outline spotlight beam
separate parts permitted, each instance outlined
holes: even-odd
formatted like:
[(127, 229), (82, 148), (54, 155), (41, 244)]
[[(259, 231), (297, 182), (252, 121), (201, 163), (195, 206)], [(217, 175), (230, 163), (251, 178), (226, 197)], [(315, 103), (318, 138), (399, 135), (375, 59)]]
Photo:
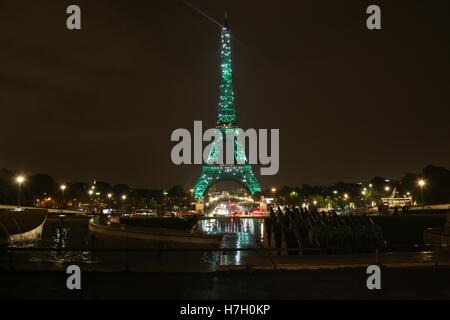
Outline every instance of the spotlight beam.
[(186, 0), (182, 0), (182, 3), (189, 7), (198, 13), (205, 17), (209, 20), (222, 28), (224, 28), (224, 25), (223, 25), (216, 20), (211, 17), (208, 15), (203, 11), (197, 7), (195, 6), (190, 2)]

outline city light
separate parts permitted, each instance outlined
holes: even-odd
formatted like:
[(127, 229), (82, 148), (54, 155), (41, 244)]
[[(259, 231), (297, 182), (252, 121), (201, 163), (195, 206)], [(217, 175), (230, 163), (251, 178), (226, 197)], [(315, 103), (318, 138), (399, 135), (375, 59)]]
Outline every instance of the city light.
[(420, 179), (418, 182), (419, 187), (420, 185), (421, 191), (421, 198), (423, 209), (424, 211), (425, 207), (424, 194), (423, 190), (425, 185), (426, 185), (426, 181), (424, 179)]
[(60, 188), (62, 192), (62, 199), (61, 212), (62, 214), (65, 206), (65, 201), (64, 192), (66, 188), (66, 185), (64, 184), (63, 183), (60, 187)]
[(16, 181), (18, 184), (18, 203), (17, 207), (20, 208), (20, 204), (21, 188), (21, 184), (25, 181), (25, 177), (23, 176), (18, 176), (16, 177)]
[(25, 181), (25, 178), (23, 176), (19, 176), (17, 177), (16, 178), (16, 182), (20, 184)]
[(108, 193), (107, 196), (108, 198), (112, 198), (112, 193)]
[(390, 191), (390, 187), (388, 186), (386, 186), (385, 189), (385, 191)]

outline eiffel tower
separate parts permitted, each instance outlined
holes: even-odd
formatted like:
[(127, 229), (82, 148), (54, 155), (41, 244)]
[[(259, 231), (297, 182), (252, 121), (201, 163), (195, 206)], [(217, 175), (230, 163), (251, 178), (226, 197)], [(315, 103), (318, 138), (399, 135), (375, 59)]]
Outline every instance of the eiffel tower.
[(235, 164), (205, 165), (202, 168), (202, 172), (195, 185), (194, 190), (194, 197), (197, 199), (202, 197), (204, 193), (210, 186), (219, 181), (228, 180), (236, 181), (241, 184), (252, 194), (262, 190), (253, 172), (252, 166), (248, 162), (241, 140), (235, 137), (232, 142), (227, 140), (227, 130), (234, 130), (236, 134), (238, 129), (236, 122), (236, 114), (234, 106), (234, 96), (232, 84), (231, 49), (231, 31), (227, 24), (227, 13), (225, 13), (225, 24), (221, 32), (221, 69), (220, 96), (216, 129), (220, 130), (221, 134), (221, 138), (214, 141), (210, 150), (207, 163), (218, 163), (219, 155), (224, 153), (222, 149), (226, 143), (231, 143), (233, 147)]

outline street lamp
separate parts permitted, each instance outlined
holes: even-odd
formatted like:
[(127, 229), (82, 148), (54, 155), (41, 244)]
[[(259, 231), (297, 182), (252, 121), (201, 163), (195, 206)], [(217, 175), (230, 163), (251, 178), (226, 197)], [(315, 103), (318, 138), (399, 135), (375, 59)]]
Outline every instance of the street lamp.
[(90, 210), (94, 209), (93, 208), (93, 203), (92, 196), (94, 192), (92, 189), (88, 191), (88, 193), (90, 197)]
[(108, 201), (108, 205), (111, 212), (111, 203), (112, 193), (108, 193), (107, 195)]
[(419, 187), (420, 185), (421, 191), (421, 198), (423, 207), (423, 211), (425, 209), (424, 204), (425, 203), (424, 200), (424, 196), (423, 189), (426, 184), (426, 181), (424, 179), (420, 179), (418, 182)]
[(123, 208), (125, 208), (125, 201), (127, 197), (126, 195), (122, 195), (121, 197), (123, 204)]
[(275, 193), (277, 189), (274, 187), (271, 188), (273, 200), (272, 201), (273, 205), (275, 202)]
[(366, 196), (365, 198), (367, 191), (367, 189), (365, 188), (361, 191), (362, 199), (362, 204), (365, 209), (366, 207), (366, 198), (365, 200)]
[(66, 184), (65, 186), (64, 184), (60, 186), (60, 188), (62, 192), (62, 213), (64, 209), (65, 201), (64, 192), (66, 188)]
[(18, 184), (18, 206), (16, 207), (20, 208), (20, 203), (21, 189), (21, 185), (25, 180), (26, 179), (22, 176), (18, 176), (16, 177), (16, 181)]
[(386, 185), (385, 190), (387, 193), (390, 189), (390, 187), (388, 186), (387, 187)]

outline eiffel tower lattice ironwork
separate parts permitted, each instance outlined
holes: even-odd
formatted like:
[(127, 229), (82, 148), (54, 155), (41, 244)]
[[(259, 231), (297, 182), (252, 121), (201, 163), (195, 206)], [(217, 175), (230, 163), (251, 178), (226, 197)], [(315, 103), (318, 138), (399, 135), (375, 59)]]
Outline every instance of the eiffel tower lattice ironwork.
[[(202, 172), (195, 185), (194, 190), (194, 198), (201, 198), (208, 187), (217, 182), (223, 180), (232, 180), (238, 182), (248, 189), (251, 194), (262, 190), (253, 172), (252, 166), (248, 164), (247, 159), (243, 145), (240, 139), (236, 138), (238, 128), (236, 124), (236, 114), (234, 106), (234, 96), (232, 84), (231, 49), (231, 33), (227, 23), (227, 16), (225, 13), (225, 25), (222, 29), (221, 34), (221, 69), (220, 96), (216, 129), (220, 130), (221, 134), (221, 138), (214, 141), (210, 150), (207, 163), (218, 163), (219, 156), (223, 151), (224, 146), (228, 143), (232, 143), (234, 152), (234, 159), (236, 164), (204, 165), (202, 168)], [(234, 135), (233, 141), (228, 141), (227, 134), (228, 130), (234, 130), (236, 135)]]

